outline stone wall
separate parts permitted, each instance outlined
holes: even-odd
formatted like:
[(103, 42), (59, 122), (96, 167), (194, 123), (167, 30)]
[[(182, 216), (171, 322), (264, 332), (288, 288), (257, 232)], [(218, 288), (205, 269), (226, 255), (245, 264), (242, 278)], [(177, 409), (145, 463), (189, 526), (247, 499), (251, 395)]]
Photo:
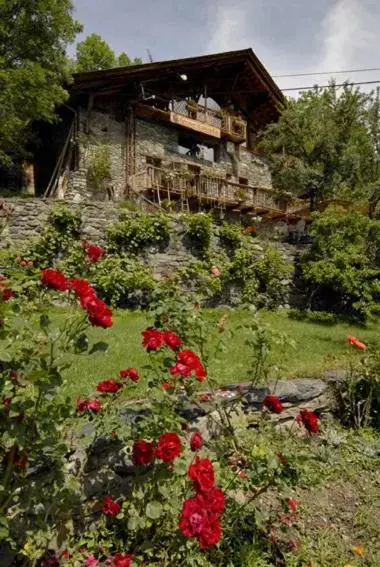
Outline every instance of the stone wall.
[(142, 171), (146, 168), (147, 157), (160, 158), (162, 167), (169, 167), (173, 162), (188, 165), (195, 165), (200, 167), (204, 173), (223, 177), (230, 176), (231, 181), (238, 183), (240, 178), (246, 179), (249, 185), (265, 188), (272, 188), (271, 175), (266, 161), (246, 148), (230, 142), (221, 142), (217, 148), (217, 157), (216, 162), (184, 155), (179, 152), (179, 131), (171, 127), (153, 122), (140, 119), (136, 119), (136, 172)]
[[(30, 238), (37, 237), (41, 232), (46, 222), (51, 207), (60, 202), (47, 199), (30, 198), (26, 199), (5, 199), (7, 206), (13, 208), (8, 222), (4, 231), (0, 237), (0, 248), (5, 246), (10, 242), (14, 243), (24, 241)], [(113, 202), (97, 202), (83, 202), (79, 203), (69, 202), (65, 202), (69, 207), (80, 212), (82, 220), (82, 237), (97, 243), (105, 243), (106, 230), (109, 225), (118, 220), (120, 212), (119, 206)]]

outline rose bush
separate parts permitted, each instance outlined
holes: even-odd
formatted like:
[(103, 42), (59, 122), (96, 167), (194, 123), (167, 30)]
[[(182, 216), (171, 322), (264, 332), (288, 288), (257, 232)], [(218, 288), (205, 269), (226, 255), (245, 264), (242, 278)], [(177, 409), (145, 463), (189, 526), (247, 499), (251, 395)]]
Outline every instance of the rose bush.
[[(120, 369), (118, 376), (107, 376), (99, 381), (92, 396), (73, 401), (60, 399), (61, 373), (68, 363), (67, 353), (90, 353), (86, 331), (90, 325), (106, 328), (112, 325), (112, 312), (97, 296), (96, 290), (85, 279), (67, 277), (61, 272), (47, 268), (32, 275), (38, 294), (33, 302), (19, 295), (11, 277), (1, 281), (13, 294), (0, 300), (0, 372), (1, 400), (0, 473), (2, 477), (0, 497), (0, 527), (2, 536), (19, 559), (41, 567), (45, 565), (167, 565), (239, 566), (239, 547), (254, 538), (261, 554), (274, 558), (285, 537), (273, 543), (272, 530), (276, 520), (260, 514), (259, 496), (274, 487), (287, 487), (293, 480), (290, 455), (279, 453), (283, 440), (270, 447), (265, 440), (265, 431), (272, 427), (268, 413), (282, 413), (282, 403), (273, 393), (266, 397), (254, 437), (233, 421), (235, 403), (224, 405), (215, 394), (216, 386), (206, 364), (216, 356), (228, 332), (228, 322), (203, 320), (201, 310), (193, 309), (180, 319), (184, 334), (168, 325), (167, 309), (161, 309), (161, 324), (142, 331), (142, 345), (150, 362), (146, 367)], [(81, 427), (88, 420), (93, 425), (92, 439), (109, 438), (122, 444), (126, 455), (130, 455), (133, 471), (126, 491), (114, 493), (110, 490), (89, 502), (82, 502), (81, 491), (86, 472), (86, 461), (75, 474), (67, 471), (65, 458), (70, 450), (70, 434), (76, 418)], [(269, 370), (269, 353), (275, 343), (270, 332), (254, 322), (247, 333), (253, 359), (246, 364), (251, 387), (266, 380)], [(122, 423), (123, 392), (138, 380), (146, 382), (147, 396), (145, 411), (125, 427)], [(183, 415), (189, 407), (199, 408), (201, 396), (213, 407), (207, 418), (213, 426), (214, 435), (203, 436), (196, 428), (190, 430)], [(47, 312), (58, 300), (70, 314), (58, 327), (49, 317)], [(207, 352), (207, 338), (213, 331), (219, 338), (216, 352)], [(300, 419), (308, 431), (316, 433), (316, 420), (305, 414)], [(91, 351), (103, 350), (104, 343), (94, 344)], [(209, 391), (200, 395), (199, 388), (206, 384)]]

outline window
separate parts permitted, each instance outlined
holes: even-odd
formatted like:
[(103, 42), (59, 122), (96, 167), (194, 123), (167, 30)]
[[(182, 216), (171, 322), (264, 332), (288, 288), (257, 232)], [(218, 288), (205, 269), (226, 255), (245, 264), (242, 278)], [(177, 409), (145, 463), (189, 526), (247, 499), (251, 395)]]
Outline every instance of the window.
[(162, 160), (159, 158), (154, 157), (150, 156), (146, 156), (146, 161), (147, 165), (151, 165), (158, 168), (161, 167), (162, 163)]

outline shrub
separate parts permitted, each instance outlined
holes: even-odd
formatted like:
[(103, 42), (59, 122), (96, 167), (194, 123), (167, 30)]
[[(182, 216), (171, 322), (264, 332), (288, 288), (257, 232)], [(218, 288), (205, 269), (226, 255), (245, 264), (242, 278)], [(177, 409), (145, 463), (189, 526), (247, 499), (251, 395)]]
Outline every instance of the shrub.
[(203, 213), (187, 215), (186, 219), (187, 225), (187, 233), (191, 240), (193, 244), (197, 247), (201, 254), (206, 254), (210, 247), (212, 234), (212, 220), (211, 215)]
[(108, 233), (109, 251), (116, 253), (131, 252), (136, 253), (141, 250), (150, 245), (163, 245), (168, 241), (170, 236), (169, 229), (169, 218), (160, 213), (148, 214), (136, 214), (132, 217), (128, 217), (116, 223), (109, 228)]
[(259, 306), (272, 309), (277, 307), (286, 301), (287, 296), (289, 289), (289, 277), (292, 271), (292, 267), (286, 262), (282, 254), (272, 246), (268, 245), (264, 247), (264, 255), (254, 265), (254, 272), (259, 284), (258, 291), (260, 295), (259, 302)]
[(379, 351), (375, 349), (366, 349), (366, 346), (354, 337), (349, 336), (348, 340), (352, 339), (351, 354), (345, 375), (343, 379), (333, 384), (333, 391), (335, 395), (337, 415), (345, 426), (358, 428), (372, 426), (376, 428), (380, 426), (380, 358)]
[(313, 241), (310, 248), (301, 259), (302, 275), (309, 286), (308, 295), (310, 299), (308, 307), (346, 314), (365, 320), (379, 311), (380, 295), (380, 265), (377, 248), (379, 240), (379, 221), (375, 221), (355, 211), (345, 212), (338, 208), (329, 208), (322, 214), (315, 214), (313, 223), (310, 233)]
[(46, 226), (45, 226), (39, 239), (25, 250), (22, 255), (26, 260), (30, 260), (37, 264), (43, 268), (51, 266), (58, 260), (62, 258), (66, 253), (70, 252), (73, 244), (80, 236), (81, 219), (80, 214), (63, 205), (55, 205), (52, 209), (48, 217)]
[(137, 259), (122, 256), (108, 255), (105, 259), (96, 264), (96, 268), (92, 272), (90, 277), (92, 282), (96, 287), (99, 296), (112, 305), (122, 307), (146, 306), (149, 302), (151, 293), (155, 286), (155, 282), (152, 276), (150, 269)]
[(111, 180), (111, 173), (110, 150), (109, 146), (104, 144), (93, 147), (88, 165), (87, 176), (89, 183), (96, 189), (104, 189), (106, 184)]
[(230, 250), (234, 250), (240, 246), (243, 240), (242, 227), (240, 224), (232, 224), (224, 221), (221, 226), (219, 230), (219, 234), (221, 242), (226, 248)]

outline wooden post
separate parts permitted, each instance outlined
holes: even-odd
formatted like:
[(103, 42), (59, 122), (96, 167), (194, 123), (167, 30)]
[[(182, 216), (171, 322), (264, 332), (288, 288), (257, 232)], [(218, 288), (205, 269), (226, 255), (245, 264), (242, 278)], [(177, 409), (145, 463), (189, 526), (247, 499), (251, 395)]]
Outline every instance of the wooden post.
[(35, 183), (34, 166), (33, 162), (25, 161), (22, 163), (23, 177), (23, 193), (27, 195), (35, 196)]

